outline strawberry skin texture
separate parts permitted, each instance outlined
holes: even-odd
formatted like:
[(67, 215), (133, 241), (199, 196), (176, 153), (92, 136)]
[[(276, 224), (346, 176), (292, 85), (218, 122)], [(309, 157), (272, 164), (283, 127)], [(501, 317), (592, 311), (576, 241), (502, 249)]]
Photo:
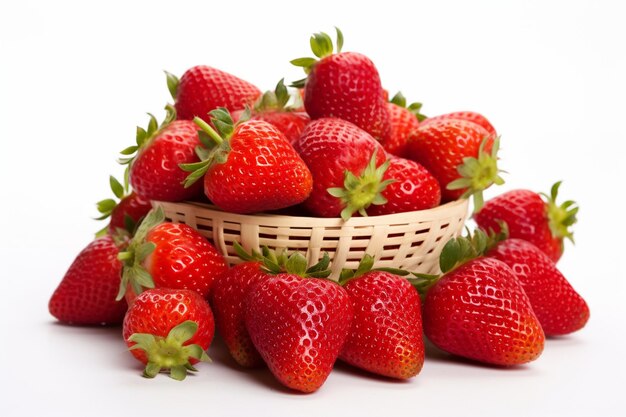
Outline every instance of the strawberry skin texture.
[(455, 112), (428, 118), (421, 122), (421, 124), (426, 124), (434, 121), (446, 119), (466, 120), (477, 124), (484, 128), (489, 133), (494, 136), (497, 134), (495, 129), (486, 117), (479, 113), (474, 112), (470, 111), (461, 111), (459, 112)]
[[(203, 350), (207, 350), (213, 339), (215, 327), (213, 315), (208, 303), (197, 293), (193, 291), (176, 289), (157, 288), (145, 291), (138, 295), (124, 317), (123, 326), (123, 337), (128, 347), (132, 347), (135, 343), (128, 340), (133, 333), (147, 333), (155, 336), (166, 337), (172, 328), (188, 320), (196, 322), (198, 328), (193, 337), (184, 343), (184, 345), (197, 344), (201, 346)], [(146, 352), (139, 349), (129, 350), (136, 359), (145, 364), (148, 362)], [(192, 364), (197, 363), (197, 359), (189, 358)]]
[(122, 264), (117, 258), (119, 251), (111, 236), (107, 235), (93, 241), (80, 252), (66, 273), (63, 279), (49, 301), (49, 312), (61, 322), (77, 325), (109, 325), (121, 323), (128, 306), (125, 301), (115, 301), (122, 268)]
[(387, 203), (380, 205), (371, 205), (367, 210), (368, 215), (381, 215), (428, 209), (438, 206), (441, 200), (441, 190), (438, 181), (424, 167), (417, 163), (403, 158), (391, 157), (389, 167), (385, 173), (384, 180), (391, 179), (396, 181), (388, 185), (382, 193), (383, 197), (387, 198)]
[(230, 140), (230, 149), (225, 163), (216, 163), (209, 168), (204, 178), (204, 190), (207, 197), (216, 205), (226, 211), (237, 213), (252, 213), (283, 208), (302, 203), (309, 195), (313, 186), (311, 173), (305, 164), (282, 133), (269, 123), (259, 120), (250, 120), (237, 125)]
[(491, 258), (479, 258), (470, 261), (445, 274), (427, 292), (424, 302), (423, 314), (425, 334), (433, 344), (446, 352), (485, 363), (506, 366), (522, 364), (535, 360), (543, 350), (545, 336), (540, 324), (521, 285), (510, 268), (502, 262)]
[(254, 367), (262, 365), (263, 361), (253, 344), (245, 325), (245, 296), (252, 285), (261, 280), (266, 279), (269, 275), (260, 270), (261, 262), (245, 262), (234, 266), (217, 278), (211, 292), (211, 304), (214, 314), (217, 328), (235, 361), (244, 367)]
[(209, 112), (219, 107), (225, 107), (231, 112), (242, 109), (247, 105), (252, 105), (261, 94), (260, 90), (252, 84), (226, 72), (207, 66), (195, 66), (186, 71), (180, 79), (177, 91), (175, 106), (178, 120), (192, 120), (196, 115), (209, 123)]
[(201, 194), (201, 184), (195, 184), (188, 188), (184, 188), (183, 183), (188, 174), (179, 167), (180, 163), (192, 163), (200, 161), (195, 152), (195, 147), (200, 145), (197, 126), (192, 121), (174, 121), (161, 130), (145, 147), (141, 149), (132, 164), (130, 170), (130, 182), (136, 193), (149, 200), (172, 201), (179, 201), (192, 198)]
[(410, 159), (421, 164), (436, 177), (440, 184), (443, 203), (459, 199), (465, 191), (464, 189), (454, 190), (448, 190), (447, 185), (454, 180), (461, 177), (456, 168), (463, 163), (463, 159), (467, 157), (477, 157), (480, 145), (484, 138), (489, 137), (484, 150), (490, 152), (493, 144), (494, 136), (482, 127), (470, 121), (454, 119), (442, 119), (427, 123), (423, 123), (412, 134), (408, 143), (408, 154)]
[(370, 59), (360, 53), (345, 52), (332, 55), (322, 59), (314, 65), (308, 77), (305, 87), (304, 102), (306, 111), (312, 119), (335, 117), (351, 122), (371, 134), (374, 138), (381, 139), (387, 136), (390, 130), (389, 116), (378, 71)]
[(520, 239), (506, 239), (486, 254), (505, 263), (511, 268), (522, 285), (532, 305), (533, 310), (540, 322), (545, 334), (551, 336), (568, 334), (578, 330), (585, 326), (590, 316), (589, 307), (583, 298), (578, 294), (549, 257), (531, 243)]
[(145, 241), (154, 243), (157, 247), (144, 261), (145, 268), (151, 274), (154, 281), (155, 287), (193, 290), (203, 297), (207, 297), (216, 278), (227, 270), (227, 265), (223, 257), (199, 232), (187, 225), (166, 222), (158, 225), (149, 231)]
[(340, 355), (340, 359), (356, 367), (384, 376), (401, 379), (406, 379), (416, 376), (422, 368), (424, 360), (424, 345), (422, 335), (421, 305), (418, 293), (406, 279), (386, 272), (370, 272), (358, 278), (349, 281), (344, 287), (349, 295), (353, 305), (354, 317), (348, 337)]
[(302, 133), (307, 124), (310, 122), (310, 117), (305, 112), (287, 111), (263, 111), (253, 115), (252, 120), (262, 120), (271, 124), (281, 131), (290, 143), (293, 144)]
[(110, 222), (108, 228), (110, 234), (115, 233), (119, 229), (126, 229), (125, 219), (127, 215), (132, 219), (135, 224), (149, 212), (153, 208), (149, 200), (145, 199), (134, 192), (121, 199), (111, 213)]
[(304, 278), (290, 274), (277, 274), (253, 285), (247, 295), (245, 319), (246, 327), (255, 346), (273, 374), (282, 384), (292, 389), (308, 393), (317, 390), (326, 380), (345, 342), (353, 316), (352, 306), (346, 291), (336, 283), (325, 279)]
[(397, 105), (393, 103), (386, 103), (390, 120), (390, 133), (385, 137), (380, 140), (383, 146), (387, 152), (396, 156), (406, 158), (408, 155), (407, 143), (410, 136), (413, 131), (418, 128), (419, 124), (417, 117), (406, 108)]
[(305, 208), (316, 215), (324, 217), (339, 217), (343, 208), (342, 201), (328, 193), (328, 188), (335, 187), (342, 187), (344, 183), (344, 173), (347, 169), (358, 176), (362, 173), (368, 164), (374, 152), (376, 152), (376, 166), (385, 162), (386, 156), (384, 149), (371, 135), (349, 122), (334, 118), (326, 118), (313, 121), (307, 126), (302, 134), (293, 145), (311, 171), (313, 178), (313, 188), (309, 198), (304, 202)]
[(500, 231), (499, 221), (503, 221), (507, 224), (510, 238), (522, 239), (530, 242), (543, 251), (552, 261), (557, 262), (563, 253), (563, 239), (555, 237), (550, 230), (547, 205), (540, 195), (530, 190), (519, 189), (510, 191), (500, 195), (486, 202), (482, 209), (473, 216), (479, 227), (486, 231), (493, 230)]

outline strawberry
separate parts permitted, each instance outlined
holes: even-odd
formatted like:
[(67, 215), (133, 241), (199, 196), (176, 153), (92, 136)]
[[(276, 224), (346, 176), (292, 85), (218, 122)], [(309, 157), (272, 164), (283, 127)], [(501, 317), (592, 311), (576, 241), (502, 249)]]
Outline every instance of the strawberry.
[(352, 365), (373, 373), (393, 378), (406, 379), (416, 376), (422, 368), (424, 360), (424, 345), (422, 335), (421, 305), (419, 294), (407, 280), (390, 272), (371, 270), (374, 260), (371, 256), (366, 255), (355, 272), (351, 271), (344, 272), (340, 281), (348, 294), (352, 303), (354, 314), (350, 331), (339, 358)]
[(125, 316), (123, 326), (123, 337), (133, 356), (146, 365), (143, 375), (150, 378), (154, 377), (162, 370), (169, 370), (171, 377), (177, 380), (184, 380), (188, 371), (197, 371), (192, 365), (200, 361), (210, 361), (206, 351), (209, 347), (214, 335), (214, 319), (208, 304), (200, 295), (193, 291), (177, 289), (158, 288), (145, 291), (137, 297)]
[(195, 152), (195, 147), (200, 145), (196, 126), (192, 121), (175, 120), (175, 110), (168, 104), (167, 108), (167, 117), (159, 127), (154, 116), (150, 115), (150, 122), (147, 129), (137, 128), (136, 144), (125, 149), (121, 153), (126, 156), (118, 161), (128, 166), (131, 186), (140, 195), (147, 200), (179, 201), (192, 198), (201, 193), (201, 185), (185, 188), (183, 182), (186, 176), (185, 172), (179, 168), (179, 164), (196, 162), (200, 160)]
[(328, 279), (304, 278), (308, 275), (319, 276), (328, 275), (328, 271), (324, 271), (330, 262), (327, 254), (317, 266), (306, 269), (307, 264), (305, 259), (300, 253), (293, 253), (285, 264), (285, 271), (271, 276), (252, 285), (245, 299), (246, 308), (245, 317), (246, 328), (256, 348), (274, 376), (284, 385), (292, 389), (308, 393), (317, 390), (326, 380), (347, 337), (353, 314), (351, 303), (345, 290), (335, 282)]
[(111, 198), (103, 200), (97, 203), (97, 208), (101, 215), (97, 220), (103, 220), (110, 217), (109, 224), (96, 234), (101, 236), (108, 231), (109, 234), (114, 234), (120, 229), (131, 234), (134, 232), (136, 226), (152, 208), (150, 201), (143, 198), (134, 192), (129, 192), (128, 178), (125, 174), (124, 182), (123, 186), (115, 177), (110, 176), (109, 180), (111, 189), (113, 193), (119, 200), (118, 202)]
[(333, 54), (333, 42), (326, 33), (317, 33), (312, 36), (310, 42), (313, 53), (319, 60), (315, 58), (301, 58), (291, 61), (292, 64), (304, 68), (308, 78), (293, 83), (294, 87), (305, 87), (304, 102), (307, 113), (314, 119), (333, 117), (344, 119), (356, 125), (370, 134), (377, 139), (382, 139), (389, 135), (390, 127), (386, 101), (378, 72), (371, 60), (362, 54), (349, 52), (341, 52), (343, 44), (343, 35), (337, 28), (337, 53)]
[(474, 207), (476, 212), (483, 205), (482, 191), (494, 183), (500, 185), (505, 181), (500, 177), (497, 165), (497, 153), (500, 141), (478, 124), (466, 120), (450, 119), (441, 119), (420, 125), (411, 135), (408, 142), (408, 158), (421, 164), (436, 177), (441, 186), (443, 203), (474, 195)]
[(495, 129), (488, 119), (482, 115), (482, 114), (470, 111), (460, 111), (427, 118), (421, 120), (422, 124), (426, 124), (431, 122), (440, 120), (445, 119), (449, 119), (464, 120), (472, 122), (479, 125), (485, 129), (490, 135), (496, 136), (497, 134)]
[(204, 161), (197, 163), (180, 165), (184, 170), (192, 172), (185, 181), (185, 186), (191, 186), (204, 175), (204, 190), (207, 197), (217, 206), (226, 211), (237, 213), (252, 213), (283, 208), (301, 203), (309, 196), (312, 186), (312, 178), (309, 170), (282, 133), (269, 123), (259, 120), (248, 120), (248, 115), (243, 116), (235, 126), (227, 109), (219, 109), (211, 112), (212, 121), (217, 128), (218, 133), (207, 123), (197, 117), (194, 121), (202, 128), (200, 137), (207, 149), (198, 150)]
[(424, 167), (417, 163), (409, 160), (392, 156), (389, 160), (389, 165), (383, 177), (387, 181), (392, 181), (380, 194), (388, 201), (384, 204), (380, 205), (371, 205), (367, 210), (368, 215), (379, 215), (396, 213), (427, 209), (435, 207), (439, 205), (441, 198), (441, 192), (439, 183)]
[(237, 110), (242, 109), (247, 105), (251, 105), (261, 95), (261, 91), (255, 86), (250, 83), (223, 71), (207, 66), (196, 66), (187, 70), (180, 79), (166, 71), (168, 89), (175, 101), (176, 111), (180, 120), (192, 120), (197, 116), (208, 122), (208, 112), (223, 106), (231, 112)]
[(70, 324), (81, 325), (108, 325), (121, 323), (127, 308), (126, 301), (115, 301), (115, 297), (119, 283), (122, 265), (118, 258), (119, 249), (111, 235), (106, 235), (94, 240), (81, 251), (70, 267), (49, 301), (49, 312), (60, 321)]
[(570, 228), (577, 220), (578, 207), (575, 202), (569, 200), (557, 206), (558, 191), (561, 184), (560, 181), (553, 185), (550, 195), (536, 193), (532, 191), (523, 189), (509, 191), (488, 201), (485, 205), (474, 217), (478, 225), (484, 230), (500, 231), (499, 222), (506, 222), (510, 237), (522, 239), (530, 242), (543, 251), (556, 263), (562, 255), (564, 247), (563, 242), (565, 237), (573, 242), (573, 234)]
[(192, 290), (207, 298), (215, 278), (227, 270), (227, 265), (223, 257), (198, 231), (184, 224), (164, 222), (164, 211), (159, 207), (149, 213), (139, 226), (135, 235), (125, 252), (120, 253), (119, 257), (124, 263), (122, 277), (117, 298), (121, 299), (126, 293), (129, 302), (146, 288), (167, 288)]
[(552, 261), (546, 254), (531, 243), (520, 239), (507, 239), (500, 242), (487, 252), (487, 256), (497, 259), (505, 263), (512, 269), (525, 291), (532, 305), (533, 310), (540, 322), (545, 334), (549, 336), (569, 334), (584, 327), (590, 315), (588, 306), (583, 298), (578, 294)]
[(247, 255), (235, 241), (235, 248), (240, 257), (246, 261), (232, 267), (216, 279), (211, 292), (211, 303), (215, 316), (216, 325), (219, 332), (228, 348), (231, 355), (239, 365), (246, 367), (255, 367), (261, 365), (263, 361), (253, 344), (245, 325), (245, 297), (250, 287), (257, 282), (266, 279), (269, 275), (261, 269), (262, 265), (261, 258)]
[(390, 124), (391, 128), (390, 133), (387, 137), (381, 139), (381, 143), (387, 152), (400, 157), (407, 158), (407, 142), (411, 134), (426, 117), (420, 113), (422, 103), (413, 103), (407, 106), (405, 98), (399, 91), (387, 105), (390, 119)]
[(545, 339), (544, 333), (527, 296), (511, 268), (505, 263), (491, 257), (479, 257), (486, 248), (487, 238), (479, 229), (471, 240), (463, 237), (452, 239), (445, 245), (439, 262), (444, 275), (424, 286), (426, 293), (423, 306), (424, 329), (425, 334), (433, 344), (446, 352), (485, 363), (506, 366), (522, 364), (535, 360), (542, 352)]
[(386, 202), (381, 193), (389, 183), (383, 176), (388, 165), (384, 149), (371, 135), (349, 122), (335, 118), (323, 118), (311, 122), (293, 145), (311, 171), (313, 178), (313, 189), (310, 196), (304, 204), (308, 210), (318, 216), (327, 217), (341, 217), (346, 220), (357, 211), (364, 216), (368, 207)]

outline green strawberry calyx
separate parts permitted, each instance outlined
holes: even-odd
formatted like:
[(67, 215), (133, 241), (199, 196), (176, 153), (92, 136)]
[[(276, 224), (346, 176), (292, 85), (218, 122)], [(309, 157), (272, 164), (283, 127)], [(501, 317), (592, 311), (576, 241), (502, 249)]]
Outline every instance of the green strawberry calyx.
[[(293, 66), (302, 67), (307, 76), (318, 61), (318, 59), (322, 59), (333, 54), (334, 50), (332, 39), (329, 35), (323, 32), (312, 34), (310, 40), (310, 44), (312, 52), (317, 58), (310, 57), (298, 58), (290, 61)], [(340, 54), (343, 47), (344, 38), (342, 33), (339, 28), (335, 27), (336, 31), (336, 53)], [(292, 87), (303, 88), (306, 82), (306, 78), (296, 81), (291, 84)]]
[(574, 244), (573, 231), (572, 233), (571, 228), (577, 221), (577, 215), (579, 208), (575, 201), (568, 200), (559, 205), (556, 201), (558, 196), (558, 192), (561, 185), (562, 181), (558, 181), (552, 186), (550, 194), (540, 193), (545, 198), (547, 214), (549, 222), (549, 226), (553, 236), (560, 239), (567, 238)]
[[(295, 107), (288, 105), (292, 97), (284, 83), (284, 77), (277, 84), (273, 91), (270, 90), (265, 92), (257, 101), (254, 106), (254, 112), (273, 111), (278, 111), (287, 112), (295, 110)], [(299, 95), (295, 98), (299, 97)]]
[(359, 177), (349, 170), (345, 170), (343, 187), (332, 187), (327, 189), (328, 193), (341, 200), (344, 207), (341, 212), (341, 216), (344, 221), (349, 220), (352, 215), (357, 212), (363, 216), (367, 216), (366, 209), (371, 205), (381, 205), (387, 203), (387, 199), (381, 194), (387, 186), (396, 181), (392, 179), (383, 180), (384, 175), (390, 164), (389, 159), (376, 168), (376, 158), (377, 154), (375, 150), (368, 164)]
[(411, 112), (418, 120), (420, 122), (426, 119), (428, 117), (420, 112), (423, 105), (422, 103), (416, 102), (407, 105), (407, 101), (403, 94), (399, 90), (390, 101), (390, 103), (394, 104), (400, 107), (405, 108)]
[(167, 71), (164, 71), (165, 75), (166, 75), (166, 79), (168, 90), (173, 99), (176, 100), (177, 98), (178, 88), (180, 81), (178, 77), (171, 73)]
[(463, 158), (463, 163), (456, 168), (461, 177), (452, 181), (447, 185), (447, 190), (466, 190), (460, 198), (468, 198), (473, 195), (474, 203), (474, 213), (478, 212), (484, 204), (483, 191), (493, 184), (500, 185), (504, 184), (504, 180), (499, 174), (505, 172), (498, 168), (498, 154), (500, 138), (496, 137), (493, 141), (491, 152), (486, 152), (485, 148), (490, 137), (485, 137), (480, 144), (477, 157), (467, 157)]
[(126, 249), (118, 254), (118, 258), (122, 263), (123, 267), (120, 285), (116, 300), (121, 300), (129, 287), (136, 295), (148, 288), (154, 288), (155, 286), (152, 276), (143, 265), (146, 259), (156, 248), (155, 243), (146, 241), (147, 233), (158, 225), (164, 222), (165, 216), (162, 207), (159, 206), (149, 212), (139, 225), (133, 238)]
[(142, 375), (148, 378), (153, 378), (163, 370), (169, 370), (170, 377), (176, 380), (185, 380), (188, 371), (194, 372), (198, 370), (190, 364), (190, 358), (205, 362), (211, 362), (211, 361), (205, 350), (198, 344), (184, 344), (194, 337), (198, 329), (198, 325), (195, 321), (187, 320), (172, 328), (166, 337), (157, 336), (147, 333), (133, 333), (127, 340), (136, 343), (129, 348), (129, 350), (141, 349), (145, 352), (148, 360), (147, 364)]
[(200, 162), (181, 164), (178, 166), (183, 170), (190, 173), (183, 182), (185, 188), (189, 187), (205, 175), (209, 168), (215, 164), (221, 164), (226, 163), (230, 149), (230, 140), (233, 135), (236, 126), (249, 120), (251, 116), (251, 112), (248, 106), (239, 119), (237, 123), (234, 122), (229, 112), (226, 108), (221, 107), (210, 112), (211, 122), (215, 128), (199, 117), (195, 117), (193, 121), (200, 129), (198, 133), (199, 139), (203, 146), (197, 146), (195, 150)]
[(321, 260), (309, 268), (309, 263), (304, 255), (297, 251), (290, 254), (285, 250), (273, 250), (264, 245), (260, 252), (254, 249), (248, 252), (236, 241), (233, 245), (238, 256), (245, 261), (260, 262), (262, 265), (262, 270), (267, 273), (273, 275), (281, 274), (285, 273), (300, 276), (304, 278), (326, 278), (332, 273), (328, 268), (330, 264), (330, 258), (327, 252), (324, 252)]
[(400, 276), (406, 276), (410, 274), (410, 272), (405, 270), (385, 267), (374, 268), (375, 258), (369, 254), (365, 254), (361, 260), (356, 270), (348, 269), (342, 269), (339, 280), (339, 284), (343, 286), (352, 280), (360, 277), (370, 272), (375, 271), (386, 272)]
[[(100, 214), (101, 215), (94, 220), (103, 220), (109, 218), (115, 209), (122, 200), (131, 195), (129, 181), (128, 170), (125, 170), (123, 185), (113, 176), (108, 177), (111, 190), (116, 198), (117, 199), (107, 198), (96, 203), (97, 209)], [(116, 231), (124, 235), (124, 231), (132, 235), (138, 224), (133, 218), (126, 214), (124, 217), (124, 228)], [(95, 237), (101, 237), (107, 234), (108, 225), (106, 225), (96, 233)]]

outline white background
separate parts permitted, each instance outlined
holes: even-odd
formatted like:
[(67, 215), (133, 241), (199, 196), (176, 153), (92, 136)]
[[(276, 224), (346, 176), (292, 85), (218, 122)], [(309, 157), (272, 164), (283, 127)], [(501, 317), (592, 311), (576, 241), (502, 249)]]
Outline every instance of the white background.
[[(626, 415), (623, 398), (625, 366), (626, 270), (623, 263), (624, 201), (626, 36), (623, 3), (592, 1), (395, 2), (390, 0), (344, 4), (338, 1), (128, 2), (2, 2), (0, 6), (0, 216), (1, 338), (0, 416), (52, 415), (71, 416), (182, 415), (439, 415)], [(317, 393), (306, 396), (284, 391), (265, 370), (247, 373), (234, 368), (219, 343), (210, 349), (215, 362), (181, 384), (162, 375), (154, 380), (141, 379), (139, 365), (126, 351), (118, 329), (74, 328), (57, 325), (47, 312), (47, 300), (73, 259), (100, 226), (90, 219), (96, 214), (94, 203), (109, 195), (107, 176), (123, 172), (115, 162), (117, 152), (133, 142), (135, 125), (145, 125), (148, 111), (163, 117), (162, 107), (169, 98), (162, 69), (181, 75), (191, 65), (207, 64), (232, 72), (268, 90), (281, 78), (300, 79), (301, 71), (290, 66), (289, 59), (309, 55), (308, 37), (313, 31), (332, 31), (335, 24), (345, 32), (345, 49), (365, 53), (377, 64), (384, 84), (392, 93), (401, 88), (409, 100), (422, 101), (428, 116), (456, 110), (476, 110), (488, 116), (502, 135), (501, 166), (508, 171), (506, 186), (488, 192), (488, 197), (517, 186), (546, 191), (555, 180), (563, 179), (562, 195), (580, 202), (580, 220), (576, 227), (576, 247), (569, 245), (559, 267), (588, 301), (592, 312), (588, 326), (577, 334), (549, 341), (540, 360), (516, 369), (498, 369), (457, 361), (431, 351), (421, 374), (411, 382), (399, 383), (374, 378), (340, 365)]]

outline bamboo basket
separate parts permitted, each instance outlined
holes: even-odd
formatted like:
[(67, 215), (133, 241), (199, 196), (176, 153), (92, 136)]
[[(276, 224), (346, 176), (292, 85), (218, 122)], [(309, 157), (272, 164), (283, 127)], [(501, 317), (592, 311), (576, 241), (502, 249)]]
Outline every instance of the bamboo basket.
[(311, 265), (321, 258), (324, 252), (328, 252), (331, 259), (331, 278), (337, 280), (342, 268), (356, 269), (364, 254), (375, 257), (375, 267), (393, 267), (421, 273), (432, 274), (440, 272), (438, 259), (443, 246), (452, 237), (462, 233), (467, 214), (468, 200), (457, 200), (432, 209), (379, 216), (353, 217), (346, 222), (339, 218), (325, 218), (301, 217), (271, 214), (242, 215), (222, 211), (209, 204), (191, 202), (175, 203), (154, 201), (153, 205), (162, 207), (168, 220), (177, 223), (184, 223), (196, 229), (204, 236), (223, 254), (230, 266), (242, 262), (237, 256), (232, 243), (237, 240), (247, 251), (267, 246), (272, 249), (283, 249), (303, 252)]

